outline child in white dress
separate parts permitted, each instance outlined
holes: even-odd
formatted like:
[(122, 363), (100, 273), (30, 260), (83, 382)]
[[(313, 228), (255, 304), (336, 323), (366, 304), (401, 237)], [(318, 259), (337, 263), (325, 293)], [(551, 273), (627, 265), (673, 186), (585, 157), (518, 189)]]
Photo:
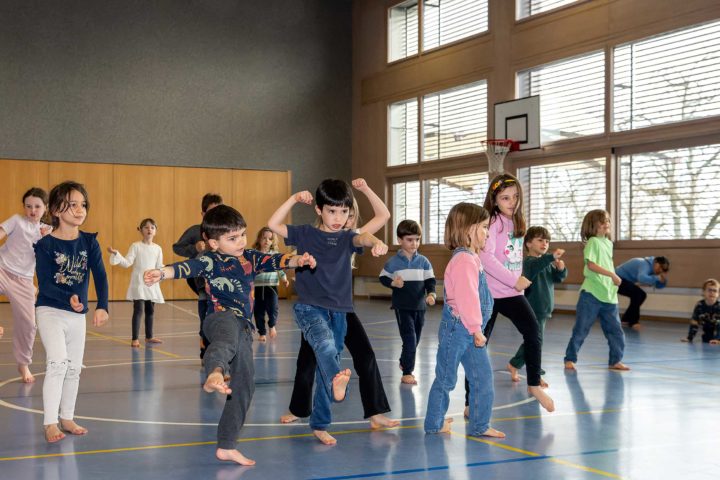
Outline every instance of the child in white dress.
[(163, 255), (161, 247), (153, 242), (157, 229), (156, 223), (151, 217), (142, 220), (138, 229), (144, 240), (133, 243), (125, 257), (120, 254), (118, 250), (108, 247), (107, 252), (111, 253), (110, 260), (111, 265), (119, 265), (125, 268), (133, 267), (131, 279), (126, 298), (133, 301), (132, 334), (131, 348), (140, 348), (139, 336), (140, 320), (144, 307), (145, 315), (145, 341), (149, 344), (159, 344), (163, 341), (153, 336), (154, 303), (165, 303), (159, 284), (155, 284), (149, 287), (145, 285), (143, 278), (144, 271), (151, 269), (158, 269), (163, 267)]

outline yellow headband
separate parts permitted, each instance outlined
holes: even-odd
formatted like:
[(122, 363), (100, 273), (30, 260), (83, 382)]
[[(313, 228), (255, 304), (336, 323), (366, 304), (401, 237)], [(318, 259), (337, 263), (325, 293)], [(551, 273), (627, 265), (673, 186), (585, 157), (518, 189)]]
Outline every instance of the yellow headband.
[(496, 190), (503, 184), (515, 183), (515, 179), (502, 179), (497, 181), (492, 185), (491, 190), (494, 192)]

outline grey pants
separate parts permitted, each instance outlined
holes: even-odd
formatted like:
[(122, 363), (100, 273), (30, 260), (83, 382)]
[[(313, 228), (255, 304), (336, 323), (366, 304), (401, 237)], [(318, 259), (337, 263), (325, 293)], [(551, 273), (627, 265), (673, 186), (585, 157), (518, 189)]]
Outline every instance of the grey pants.
[(237, 317), (228, 310), (207, 315), (203, 325), (203, 332), (209, 340), (210, 344), (205, 353), (204, 362), (206, 373), (210, 374), (216, 367), (222, 368), (224, 374), (230, 374), (229, 385), (232, 392), (227, 398), (218, 426), (217, 439), (218, 448), (225, 449), (234, 449), (240, 431), (242, 427), (253, 396), (255, 387), (254, 378), (254, 365), (252, 347), (252, 332), (250, 323)]

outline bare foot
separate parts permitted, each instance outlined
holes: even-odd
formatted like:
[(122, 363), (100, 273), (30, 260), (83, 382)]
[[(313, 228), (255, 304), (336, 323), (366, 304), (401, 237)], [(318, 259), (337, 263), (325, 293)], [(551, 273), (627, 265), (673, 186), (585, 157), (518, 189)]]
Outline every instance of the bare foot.
[(163, 341), (157, 338), (153, 338), (155, 337), (151, 338), (146, 338), (145, 342), (151, 344), (159, 344), (163, 343)]
[(514, 382), (519, 382), (520, 378), (518, 373), (518, 369), (509, 363), (508, 363), (506, 367), (506, 368), (510, 373), (511, 381)]
[(403, 375), (401, 378), (401, 383), (406, 384), (413, 385), (417, 385), (417, 381), (413, 374), (409, 374), (407, 375)]
[(313, 434), (325, 445), (335, 445), (338, 441), (326, 431), (318, 430), (313, 430)]
[(45, 438), (48, 443), (55, 443), (65, 438), (65, 434), (61, 432), (57, 424), (44, 425), (44, 430)]
[(682, 342), (689, 343), (692, 341), (687, 338), (681, 338), (680, 342), (681, 341)]
[(223, 461), (232, 461), (241, 465), (250, 466), (257, 464), (255, 461), (246, 457), (236, 449), (230, 449), (232, 450), (218, 448), (216, 451), (216, 458)]
[(491, 437), (496, 438), (505, 438), (506, 436), (504, 433), (491, 427), (489, 427), (486, 431), (481, 434), (481, 436)]
[(269, 330), (269, 335), (270, 339), (273, 339), (277, 337), (277, 331), (275, 327), (270, 327)]
[(451, 431), (451, 425), (453, 422), (453, 418), (446, 418), (444, 421), (443, 426), (439, 431), (438, 433), (450, 433)]
[(132, 340), (131, 343), (131, 347), (134, 348), (138, 348), (140, 347), (140, 343), (139, 340)]
[(279, 421), (283, 424), (287, 424), (297, 422), (300, 418), (296, 416), (291, 413), (287, 413), (287, 414), (281, 416)]
[(629, 371), (630, 369), (631, 368), (625, 365), (621, 362), (617, 362), (617, 363), (608, 367), (610, 370), (623, 371)]
[(68, 433), (75, 435), (84, 435), (88, 433), (88, 430), (74, 422), (71, 418), (70, 420), (66, 419), (60, 419), (60, 426), (62, 430)]
[(540, 387), (544, 389), (548, 388), (549, 386), (549, 385), (541, 376), (540, 381)]
[(463, 414), (465, 419), (469, 419), (470, 415), (469, 408), (469, 406), (465, 406)]
[(541, 406), (549, 412), (553, 412), (555, 410), (554, 403), (551, 397), (544, 392), (540, 386), (528, 386), (528, 393), (537, 399)]
[(22, 382), (25, 383), (33, 383), (35, 380), (35, 378), (30, 371), (28, 365), (20, 364), (18, 364), (18, 371), (20, 374), (22, 378)]
[(344, 370), (342, 370), (336, 374), (332, 381), (332, 387), (334, 400), (337, 402), (341, 402), (345, 399), (346, 393), (346, 388), (350, 378), (351, 372), (348, 368)]
[(229, 395), (232, 391), (229, 387), (225, 381), (224, 377), (220, 369), (216, 369), (207, 377), (206, 381), (203, 386), (203, 388), (206, 392), (211, 393), (216, 392), (222, 394)]
[(266, 335), (259, 335), (258, 337), (258, 341), (264, 343), (268, 340), (267, 339)]
[(378, 414), (370, 417), (369, 420), (371, 428), (374, 430), (382, 428), (389, 428), (396, 427), (400, 425), (400, 421), (398, 420), (391, 419), (382, 414)]
[(633, 327), (631, 327), (633, 330), (638, 331), (642, 330), (642, 325), (638, 323), (635, 324), (631, 326)]
[(565, 369), (568, 370), (576, 370), (575, 363), (570, 361), (565, 361), (564, 366)]

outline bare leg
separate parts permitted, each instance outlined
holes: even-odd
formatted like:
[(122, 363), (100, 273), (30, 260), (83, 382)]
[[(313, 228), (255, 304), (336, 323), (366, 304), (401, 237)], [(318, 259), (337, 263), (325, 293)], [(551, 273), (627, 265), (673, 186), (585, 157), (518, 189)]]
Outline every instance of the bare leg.
[(548, 388), (549, 386), (549, 385), (541, 376), (540, 383), (540, 387), (544, 389)]
[(64, 431), (74, 435), (84, 435), (88, 433), (88, 430), (84, 427), (80, 426), (71, 419), (64, 419), (60, 418), (60, 426)]
[(236, 449), (231, 450), (218, 448), (216, 451), (216, 458), (223, 461), (232, 461), (241, 465), (250, 466), (255, 465), (255, 461), (246, 457), (240, 452)]
[(18, 364), (18, 371), (22, 377), (22, 382), (25, 383), (33, 383), (35, 380), (35, 378), (30, 371), (29, 366), (25, 364)]
[(326, 431), (320, 430), (313, 430), (313, 434), (320, 440), (320, 442), (326, 445), (335, 445), (338, 441), (333, 437)]
[(209, 374), (203, 387), (206, 392), (211, 393), (215, 392), (226, 395), (230, 394), (232, 391), (226, 382), (220, 367), (217, 367), (213, 372)]
[(528, 393), (537, 399), (541, 406), (549, 412), (553, 412), (555, 410), (554, 403), (551, 397), (543, 391), (542, 387), (538, 386), (528, 386)]
[(333, 396), (336, 402), (342, 402), (345, 398), (346, 392), (346, 388), (350, 378), (351, 373), (349, 369), (344, 369), (346, 370), (342, 370), (336, 374), (332, 381)]
[(396, 427), (400, 425), (400, 421), (398, 420), (391, 419), (382, 414), (378, 414), (370, 417), (369, 419), (370, 425), (372, 429), (389, 428)]
[(518, 373), (518, 369), (509, 363), (508, 363), (506, 368), (510, 373), (510, 375), (512, 382), (519, 382), (520, 378)]
[(283, 424), (287, 424), (297, 422), (300, 418), (291, 413), (288, 413), (283, 415), (280, 418), (280, 422)]
[(258, 341), (264, 343), (268, 340), (267, 339), (266, 335), (259, 335), (258, 337)]

